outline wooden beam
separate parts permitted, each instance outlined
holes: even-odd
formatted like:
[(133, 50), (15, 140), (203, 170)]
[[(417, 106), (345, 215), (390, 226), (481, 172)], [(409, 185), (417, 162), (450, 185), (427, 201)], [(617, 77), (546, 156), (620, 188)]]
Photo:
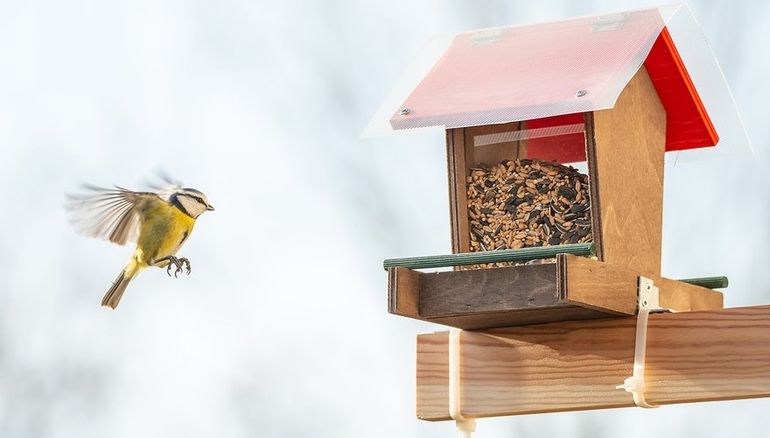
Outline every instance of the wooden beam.
[(661, 274), (661, 255), (664, 161), (664, 152), (666, 141), (666, 115), (651, 81), (645, 69), (641, 68), (624, 89), (613, 108), (586, 114), (586, 144), (589, 170), (592, 222), (597, 250), (600, 260), (650, 276)]
[[(474, 332), (462, 331), (460, 351), (462, 414), (470, 418), (634, 406), (631, 394), (615, 388), (632, 374), (636, 317), (557, 323)], [(770, 396), (770, 305), (695, 312), (656, 314), (650, 316), (647, 339), (646, 367), (647, 401), (653, 404), (668, 404), (764, 397)], [(448, 420), (448, 333), (421, 334), (417, 338), (417, 417), (427, 420)]]

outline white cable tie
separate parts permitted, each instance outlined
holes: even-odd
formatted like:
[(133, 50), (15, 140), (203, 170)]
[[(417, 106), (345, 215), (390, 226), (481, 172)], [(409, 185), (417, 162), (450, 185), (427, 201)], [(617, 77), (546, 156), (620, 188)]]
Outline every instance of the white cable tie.
[(658, 407), (647, 402), (645, 397), (646, 385), (644, 378), (645, 371), (646, 337), (648, 318), (651, 309), (642, 309), (640, 308), (638, 312), (636, 328), (635, 348), (633, 370), (633, 375), (625, 379), (623, 384), (616, 387), (618, 389), (624, 389), (632, 394), (634, 403), (638, 406), (644, 408), (653, 408)]
[(461, 402), (460, 352), (460, 337), (462, 330), (457, 328), (451, 328), (449, 334), (449, 415), (456, 422), (456, 426), (461, 437), (466, 438), (470, 438), (476, 427), (475, 419), (466, 417), (462, 415)]
[(623, 389), (632, 394), (634, 402), (638, 407), (647, 408), (656, 408), (660, 406), (648, 403), (645, 396), (646, 390), (645, 373), (646, 339), (649, 315), (652, 312), (669, 311), (671, 310), (660, 307), (659, 300), (659, 290), (650, 279), (640, 276), (639, 281), (639, 302), (636, 327), (635, 346), (633, 370), (633, 375), (625, 379), (623, 384), (616, 387), (618, 389)]

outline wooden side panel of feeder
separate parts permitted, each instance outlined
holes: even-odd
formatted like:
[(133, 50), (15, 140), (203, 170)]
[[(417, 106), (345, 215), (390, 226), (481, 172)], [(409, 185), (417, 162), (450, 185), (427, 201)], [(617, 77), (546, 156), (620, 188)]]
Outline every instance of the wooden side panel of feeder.
[(421, 284), (420, 281), (421, 273), (413, 270), (401, 268), (392, 268), (388, 270), (388, 309), (390, 313), (415, 318), (419, 318), (419, 293)]
[(599, 258), (611, 264), (637, 271), (645, 275), (659, 275), (661, 271), (661, 255), (664, 153), (666, 141), (666, 114), (645, 68), (641, 68), (624, 89), (613, 108), (586, 114), (586, 143), (589, 168), (590, 192), (592, 207), (593, 233)]
[(469, 252), (470, 248), (469, 225), (466, 185), (466, 153), (464, 139), (464, 129), (450, 129), (446, 131), (447, 154), (450, 207), (450, 220), (452, 236), (452, 247), (453, 253)]
[[(466, 331), (461, 334), (460, 354), (461, 400), (462, 414), (471, 417), (482, 417), (634, 406), (631, 394), (615, 387), (633, 372), (636, 317), (587, 321), (574, 321), (474, 332)], [(764, 397), (770, 396), (770, 305), (697, 312), (654, 314), (649, 319), (646, 355), (646, 398), (652, 405)], [(417, 417), (427, 420), (448, 420), (448, 334), (444, 332), (417, 336)]]

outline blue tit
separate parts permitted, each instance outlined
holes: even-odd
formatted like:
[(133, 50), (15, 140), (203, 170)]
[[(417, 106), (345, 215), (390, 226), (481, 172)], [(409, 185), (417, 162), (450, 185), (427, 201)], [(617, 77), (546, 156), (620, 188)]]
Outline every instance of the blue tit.
[(92, 237), (103, 238), (120, 245), (136, 241), (136, 247), (131, 257), (101, 301), (101, 305), (116, 309), (129, 283), (144, 269), (151, 266), (165, 268), (170, 276), (173, 267), (175, 276), (186, 269), (188, 276), (192, 269), (188, 259), (174, 256), (189, 237), (197, 219), (203, 212), (214, 210), (204, 194), (196, 189), (175, 186), (155, 192), (137, 192), (116, 186), (115, 190), (85, 185), (86, 193), (68, 196), (66, 207), (70, 214), (70, 220), (80, 233)]

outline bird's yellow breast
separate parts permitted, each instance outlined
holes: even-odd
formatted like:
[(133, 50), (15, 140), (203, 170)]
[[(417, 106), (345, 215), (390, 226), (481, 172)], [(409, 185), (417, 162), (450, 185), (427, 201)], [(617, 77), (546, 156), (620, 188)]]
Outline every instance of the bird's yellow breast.
[(185, 214), (173, 206), (165, 202), (159, 201), (146, 206), (142, 210), (143, 217), (137, 241), (137, 261), (142, 264), (147, 264), (170, 255), (174, 255), (189, 236), (195, 223), (195, 219)]

